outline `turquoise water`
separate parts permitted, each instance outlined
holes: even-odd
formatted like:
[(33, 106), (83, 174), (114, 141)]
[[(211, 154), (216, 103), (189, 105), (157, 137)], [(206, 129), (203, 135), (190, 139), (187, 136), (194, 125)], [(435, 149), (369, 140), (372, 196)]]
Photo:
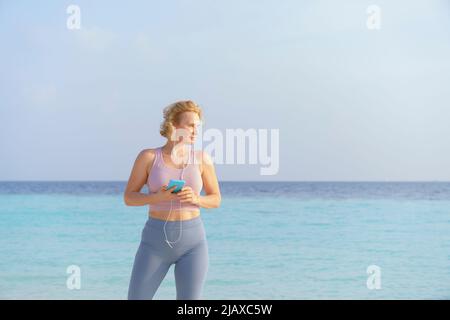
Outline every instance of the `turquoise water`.
[[(221, 182), (222, 198), (221, 209), (201, 209), (209, 246), (210, 264), (204, 291), (204, 299), (450, 299), (450, 183), (377, 183), (292, 183), (288, 189), (283, 183), (241, 183)], [(128, 207), (123, 204), (122, 193), (125, 182), (28, 183), (2, 182), (0, 188), (0, 299), (126, 299), (133, 260), (147, 216), (147, 207)], [(175, 299), (175, 283), (172, 266), (156, 294), (154, 299)], [(66, 271), (69, 265), (78, 265), (81, 271), (81, 289), (67, 289), (66, 281), (69, 275)], [(366, 271), (371, 264), (380, 267), (381, 289), (369, 290), (366, 283), (369, 276)]]

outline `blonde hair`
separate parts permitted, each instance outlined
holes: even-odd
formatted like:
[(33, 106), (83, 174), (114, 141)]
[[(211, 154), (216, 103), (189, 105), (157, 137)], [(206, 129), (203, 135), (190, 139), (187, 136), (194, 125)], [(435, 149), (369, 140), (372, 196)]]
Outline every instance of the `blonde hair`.
[(200, 107), (194, 102), (190, 100), (182, 100), (171, 104), (163, 109), (163, 114), (164, 120), (160, 126), (160, 134), (170, 140), (172, 133), (175, 129), (174, 125), (179, 123), (181, 113), (190, 111), (197, 113), (198, 117), (202, 120), (202, 111)]

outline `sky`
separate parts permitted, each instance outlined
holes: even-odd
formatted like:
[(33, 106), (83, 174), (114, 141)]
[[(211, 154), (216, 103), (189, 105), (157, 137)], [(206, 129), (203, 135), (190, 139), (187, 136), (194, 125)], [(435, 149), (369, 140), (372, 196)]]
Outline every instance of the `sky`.
[[(268, 175), (261, 174), (264, 163), (215, 163), (218, 180), (285, 181), (450, 181), (450, 2), (446, 0), (372, 1), (357, 0), (337, 1), (260, 0), (238, 1), (183, 0), (167, 1), (0, 1), (0, 180), (127, 180), (137, 154), (144, 149), (162, 146), (166, 140), (158, 134), (163, 108), (176, 100), (192, 99), (202, 107), (204, 115), (203, 130), (215, 129), (224, 134), (226, 130), (279, 130), (278, 152), (272, 152), (272, 162), (278, 161), (277, 170)], [(70, 29), (67, 25), (74, 13), (66, 11), (71, 4), (80, 8), (80, 29)], [(373, 14), (367, 11), (372, 4), (380, 9), (378, 17), (379, 29), (369, 28), (367, 22)]]

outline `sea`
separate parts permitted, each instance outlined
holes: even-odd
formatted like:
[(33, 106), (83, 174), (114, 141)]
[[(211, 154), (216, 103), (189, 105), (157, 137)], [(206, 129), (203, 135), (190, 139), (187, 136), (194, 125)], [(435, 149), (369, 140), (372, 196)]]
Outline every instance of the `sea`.
[[(224, 181), (220, 183), (222, 199), (220, 208), (200, 210), (208, 242), (209, 266), (202, 299), (296, 299), (300, 300), (321, 299), (450, 299), (450, 182), (298, 182)], [(123, 200), (126, 181), (2, 181), (0, 185), (0, 299), (126, 299), (134, 258), (148, 214), (148, 206), (126, 206)], [(171, 300), (177, 298), (173, 264), (153, 298)], [(145, 186), (140, 192), (148, 192)]]

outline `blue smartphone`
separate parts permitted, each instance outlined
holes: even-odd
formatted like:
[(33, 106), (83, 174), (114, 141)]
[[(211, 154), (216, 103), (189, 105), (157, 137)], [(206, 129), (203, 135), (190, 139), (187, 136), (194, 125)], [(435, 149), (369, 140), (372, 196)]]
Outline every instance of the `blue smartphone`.
[(177, 180), (171, 179), (169, 182), (167, 189), (169, 189), (174, 186), (178, 186), (172, 191), (172, 193), (176, 193), (180, 191), (182, 191), (181, 190), (185, 183), (185, 180)]

